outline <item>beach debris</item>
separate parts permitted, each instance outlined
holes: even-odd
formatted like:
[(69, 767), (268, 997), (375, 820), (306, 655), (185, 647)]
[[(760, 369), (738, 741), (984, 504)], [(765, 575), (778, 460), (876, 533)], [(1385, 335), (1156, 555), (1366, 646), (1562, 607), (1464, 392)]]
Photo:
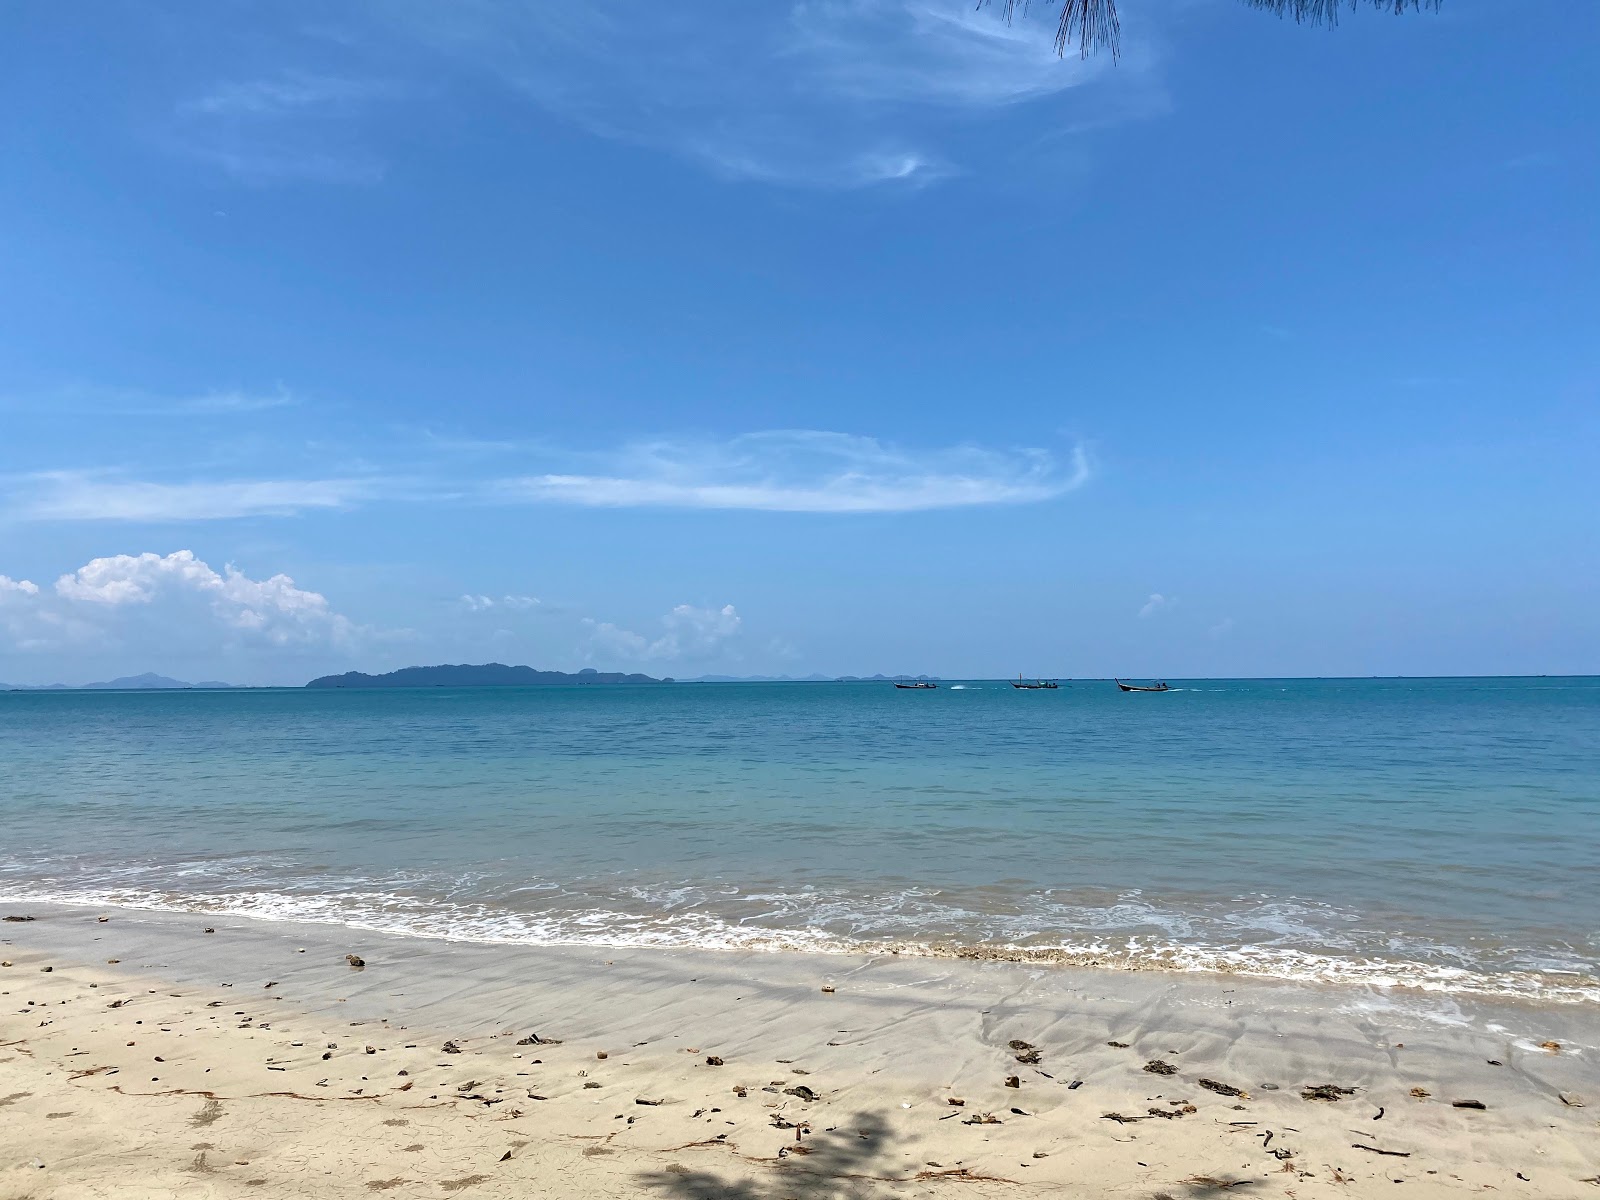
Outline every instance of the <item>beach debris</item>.
[(364, 1052), (369, 1055), (377, 1054), (377, 1048), (371, 1045), (365, 1045)]
[(1330, 1083), (1321, 1085), (1309, 1085), (1303, 1088), (1301, 1094), (1303, 1099), (1309, 1101), (1319, 1101), (1336, 1102), (1343, 1096), (1353, 1095), (1357, 1089), (1341, 1087)]
[(1583, 1097), (1576, 1093), (1566, 1092), (1558, 1093), (1558, 1097), (1561, 1102), (1568, 1107), (1581, 1108), (1585, 1107), (1586, 1103)]
[(664, 1100), (660, 1098), (648, 1098), (638, 1097), (635, 1101), (636, 1105), (647, 1106), (659, 1106), (663, 1104)]
[(1244, 1178), (1223, 1178), (1201, 1175), (1194, 1175), (1179, 1181), (1192, 1187), (1200, 1187), (1218, 1190), (1226, 1190), (1243, 1186), (1248, 1186), (1255, 1181)]
[(1177, 1068), (1169, 1063), (1159, 1059), (1155, 1059), (1147, 1062), (1142, 1068), (1143, 1072), (1165, 1076), (1176, 1074)]
[(724, 1061), (721, 1057), (714, 1055), (706, 1056), (705, 1063), (709, 1066), (720, 1066), (724, 1065)]
[(794, 1096), (806, 1102), (813, 1102), (819, 1098), (817, 1093), (806, 1085), (802, 1084), (791, 1088), (783, 1089), (783, 1094)]
[(1142, 1116), (1129, 1116), (1114, 1111), (1103, 1113), (1101, 1119), (1110, 1120), (1121, 1124), (1125, 1124), (1144, 1120), (1149, 1118)]
[(53, 966), (46, 966), (40, 969), (44, 973), (52, 973), (54, 969)]
[(1043, 1060), (1039, 1049), (1026, 1041), (1015, 1039), (1008, 1043), (1009, 1047), (1014, 1053), (1015, 1060), (1019, 1063), (1026, 1065), (1037, 1065)]
[(596, 1052), (596, 1056), (597, 1060), (604, 1060), (608, 1058), (608, 1052), (601, 1050)]
[(216, 931), (214, 927), (204, 927), (202, 931), (205, 934), (214, 934)]
[(953, 1097), (947, 1097), (947, 1104), (954, 1107), (964, 1107), (966, 1103), (965, 1098)]
[(1200, 1087), (1222, 1096), (1249, 1098), (1248, 1093), (1236, 1087), (1208, 1078), (1200, 1078), (1197, 1082)]
[(1110, 1048), (1122, 1049), (1129, 1048), (1129, 1044), (1118, 1041), (1109, 1041), (1105, 1044)]
[(988, 1112), (972, 1114), (961, 1122), (964, 1125), (993, 1125), (1002, 1123), (1001, 1119)]
[(1500, 1060), (1490, 1059), (1485, 1062), (1491, 1066), (1501, 1067), (1505, 1064)]
[(1021, 1082), (1019, 1076), (1007, 1076), (1004, 1081), (1004, 1086), (1015, 1089), (1020, 1088)]
[(325, 1061), (330, 1060), (332, 1056), (332, 1050), (324, 1051), (320, 1058)]
[(821, 986), (821, 992), (828, 994), (834, 994), (836, 990), (833, 985), (825, 984)]
[(1068, 1090), (1075, 1090), (1083, 1085), (1083, 1080), (1073, 1080), (1067, 1084)]
[(8, 915), (3, 918), (4, 922), (18, 923), (34, 921), (36, 918), (31, 915)]
[(1473, 1099), (1464, 1099), (1451, 1101), (1453, 1108), (1486, 1111), (1487, 1107), (1483, 1102)]
[(1414, 1099), (1423, 1100), (1428, 1098), (1432, 1095), (1429, 1091), (1419, 1086), (1410, 1089), (1409, 1093)]
[(441, 1048), (442, 1053), (456, 1054), (461, 1053), (460, 1047), (452, 1040), (447, 1040)]
[(562, 1043), (559, 1039), (545, 1038), (535, 1034), (531, 1034), (515, 1042), (517, 1046), (538, 1045), (558, 1045)]
[(1562, 1047), (1561, 1043), (1551, 1040), (1547, 1040), (1540, 1043), (1540, 1048), (1545, 1050), (1553, 1054), (1561, 1052)]
[(0, 960), (0, 967), (10, 967), (14, 964), (9, 960)]
[(1023, 1116), (1029, 1116), (1033, 1115), (1029, 1111), (1016, 1107), (1011, 1107), (1009, 1111), (1014, 1115)]
[(1385, 1107), (1379, 1106), (1377, 1113), (1372, 1118), (1373, 1122), (1382, 1119), (1386, 1111)]
[(97, 918), (97, 923), (105, 923), (109, 922), (110, 918), (109, 916), (101, 916)]
[(1385, 1156), (1398, 1157), (1410, 1157), (1412, 1153), (1387, 1150), (1373, 1146), (1360, 1143), (1352, 1143), (1352, 1148), (1361, 1149), (1365, 1151)]
[(345, 956), (348, 965), (353, 969), (363, 969), (366, 964), (364, 959), (356, 954), (350, 953)]
[(583, 1089), (597, 1089), (601, 1087), (600, 1083), (590, 1080), (592, 1081), (586, 1081), (583, 1085)]
[(748, 1089), (742, 1085), (734, 1085), (732, 1090), (735, 1095), (743, 1098), (748, 1095)]

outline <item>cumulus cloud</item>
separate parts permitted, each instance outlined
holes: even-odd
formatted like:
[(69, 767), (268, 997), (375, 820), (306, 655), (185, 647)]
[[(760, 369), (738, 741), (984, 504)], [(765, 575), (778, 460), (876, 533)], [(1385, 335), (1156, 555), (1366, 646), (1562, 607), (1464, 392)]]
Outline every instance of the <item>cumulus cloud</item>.
[(1142, 618), (1148, 618), (1169, 605), (1172, 601), (1160, 593), (1152, 593), (1146, 602), (1140, 609), (1138, 615)]
[(716, 608), (701, 608), (681, 603), (660, 619), (665, 632), (653, 638), (606, 622), (584, 619), (592, 648), (625, 658), (637, 660), (669, 660), (704, 656), (720, 648), (721, 644), (739, 633), (741, 619), (732, 603)]
[(1085, 484), (1092, 473), (1087, 453), (1080, 445), (1071, 451), (1065, 464), (1042, 448), (1005, 451), (969, 446), (924, 450), (902, 448), (870, 438), (823, 431), (774, 431), (741, 436), (724, 442), (658, 441), (632, 444), (609, 456), (603, 472), (530, 475), (504, 481), (499, 487), (506, 498), (597, 507), (663, 507), (829, 513), (902, 512), (985, 505), (1028, 503), (1052, 499)]
[(229, 563), (219, 572), (187, 549), (164, 555), (147, 553), (96, 558), (57, 579), (52, 589), (0, 576), (0, 623), (13, 649), (25, 650), (107, 643), (122, 639), (147, 640), (154, 651), (174, 646), (308, 648), (352, 645), (362, 631), (347, 618), (334, 611), (324, 595), (300, 588), (284, 573), (257, 580)]

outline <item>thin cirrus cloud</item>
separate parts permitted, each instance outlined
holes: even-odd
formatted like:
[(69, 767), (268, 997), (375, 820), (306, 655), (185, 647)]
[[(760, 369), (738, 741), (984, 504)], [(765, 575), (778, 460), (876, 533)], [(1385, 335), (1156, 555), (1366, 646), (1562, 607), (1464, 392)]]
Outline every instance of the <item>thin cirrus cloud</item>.
[(818, 431), (778, 431), (747, 435), (721, 443), (662, 441), (634, 444), (613, 456), (608, 472), (531, 474), (500, 483), (503, 498), (601, 508), (655, 507), (836, 514), (906, 512), (1048, 501), (1085, 485), (1093, 472), (1084, 447), (1074, 447), (1064, 464), (1048, 451), (1037, 449), (1005, 451), (969, 446), (927, 451), (906, 450), (870, 438)]
[(534, 104), (599, 136), (659, 149), (697, 162), (724, 178), (802, 187), (851, 188), (888, 184), (921, 185), (958, 171), (942, 146), (972, 114), (1064, 92), (1101, 76), (1109, 64), (1061, 57), (1053, 49), (1054, 22), (1020, 13), (1008, 23), (997, 5), (979, 8), (969, 0), (804, 0), (786, 4), (727, 6), (720, 12), (607, 0), (581, 6), (476, 1), (456, 4), (388, 4), (372, 11), (399, 43), (449, 62), (474, 78), (494, 78)]
[[(10, 520), (181, 523), (261, 517), (291, 517), (318, 511), (341, 511), (377, 502), (469, 505), (548, 504), (610, 509), (663, 508), (830, 514), (896, 513), (1047, 502), (1082, 487), (1094, 474), (1088, 452), (1079, 444), (1062, 455), (1043, 449), (999, 449), (970, 445), (928, 449), (902, 447), (873, 438), (826, 431), (791, 430), (753, 433), (724, 440), (665, 439), (632, 443), (608, 452), (536, 451), (546, 469), (474, 482), (459, 479), (460, 463), (437, 461), (403, 476), (379, 471), (359, 477), (139, 480), (104, 471), (54, 471), (0, 479), (0, 515)], [(467, 595), (458, 602), (468, 608), (526, 608), (538, 603), (533, 597)], [(529, 452), (513, 445), (506, 454)]]
[(172, 151), (210, 164), (241, 182), (261, 185), (297, 181), (352, 184), (375, 183), (383, 178), (387, 165), (366, 136), (370, 113), (380, 103), (406, 95), (405, 90), (375, 79), (287, 71), (266, 77), (222, 82), (176, 105), (162, 139)]
[(292, 516), (310, 510), (345, 509), (373, 494), (373, 482), (359, 479), (239, 480), (173, 482), (136, 481), (92, 472), (63, 471), (34, 474), (13, 485), (9, 510), (12, 517), (32, 520), (182, 522), (264, 516)]

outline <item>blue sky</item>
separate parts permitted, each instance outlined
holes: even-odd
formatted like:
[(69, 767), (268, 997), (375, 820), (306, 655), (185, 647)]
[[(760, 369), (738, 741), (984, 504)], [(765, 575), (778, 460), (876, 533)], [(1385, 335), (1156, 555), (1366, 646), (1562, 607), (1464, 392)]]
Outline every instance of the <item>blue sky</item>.
[(845, 673), (1225, 675), (1600, 672), (1600, 561), (1593, 479), (1600, 456), (1599, 27), (1585, 5), (1448, 0), (1438, 15), (1349, 14), (1335, 32), (1300, 28), (1226, 0), (1125, 0), (1123, 59), (1054, 57), (1048, 18), (1007, 25), (963, 0), (810, 0), (774, 3), (195, 3), (8, 6), (0, 64), (0, 149), (0, 681), (80, 681), (137, 671), (282, 684), (332, 670), (485, 659), (670, 674)]

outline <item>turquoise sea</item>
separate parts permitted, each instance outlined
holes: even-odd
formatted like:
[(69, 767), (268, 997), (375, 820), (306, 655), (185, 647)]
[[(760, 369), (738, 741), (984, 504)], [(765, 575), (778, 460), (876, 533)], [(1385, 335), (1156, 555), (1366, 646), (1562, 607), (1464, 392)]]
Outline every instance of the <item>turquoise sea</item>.
[(479, 941), (824, 949), (893, 943), (905, 952), (982, 946), (1070, 961), (1405, 984), (1444, 991), (1600, 1002), (1600, 678), (1178, 681), (1167, 695), (1121, 695), (1110, 682), (1075, 682), (1048, 693), (977, 680), (916, 693), (880, 684), (752, 684), (566, 688), (0, 694), (0, 905), (68, 901), (241, 914)]

